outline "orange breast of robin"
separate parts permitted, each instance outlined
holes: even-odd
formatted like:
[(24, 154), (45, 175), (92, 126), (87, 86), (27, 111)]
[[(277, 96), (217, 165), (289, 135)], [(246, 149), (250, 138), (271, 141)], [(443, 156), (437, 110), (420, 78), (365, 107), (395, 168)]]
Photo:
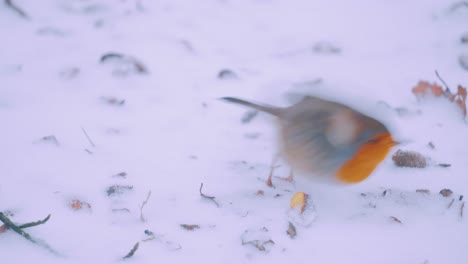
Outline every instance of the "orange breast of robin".
[(396, 144), (395, 142), (389, 133), (382, 133), (375, 136), (368, 142), (362, 145), (351, 159), (345, 162), (338, 170), (336, 175), (339, 180), (346, 183), (357, 183), (362, 181), (368, 177), (374, 170), (385, 158), (391, 149)]

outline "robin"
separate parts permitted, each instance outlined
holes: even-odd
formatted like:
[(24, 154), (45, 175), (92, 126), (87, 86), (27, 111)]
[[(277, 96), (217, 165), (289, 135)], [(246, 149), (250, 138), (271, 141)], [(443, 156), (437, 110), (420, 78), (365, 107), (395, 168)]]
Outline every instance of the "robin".
[(233, 103), (239, 104), (268, 113), (278, 118), (280, 137), (280, 151), (293, 170), (312, 176), (328, 178), (333, 175), (338, 181), (346, 183), (357, 183), (366, 179), (385, 158), (393, 146), (400, 144), (394, 141), (391, 134), (384, 124), (377, 120), (338, 102), (334, 102), (311, 96), (307, 96), (292, 106), (283, 108), (254, 103), (231, 97), (225, 97), (220, 99)]

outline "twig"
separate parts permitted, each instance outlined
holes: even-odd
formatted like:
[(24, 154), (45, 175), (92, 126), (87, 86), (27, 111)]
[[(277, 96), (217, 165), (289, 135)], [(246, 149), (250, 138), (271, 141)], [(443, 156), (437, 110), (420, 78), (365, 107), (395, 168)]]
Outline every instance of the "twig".
[(35, 243), (32, 239), (30, 235), (24, 231), (19, 227), (12, 222), (3, 212), (0, 212), (0, 221), (2, 221), (6, 226), (25, 238)]
[(454, 197), (449, 204), (447, 208), (447, 209), (451, 208), (451, 207), (453, 204), (455, 200)]
[(81, 128), (84, 134), (90, 143), (93, 147), (97, 147), (96, 146), (86, 131), (83, 127)]
[(150, 191), (152, 190), (150, 190), (147, 195), (146, 199), (143, 202), (140, 207), (140, 219), (142, 222), (146, 222), (146, 221), (143, 215), (143, 209), (144, 207), (147, 203), (150, 197), (152, 192)]
[[(36, 245), (43, 247), (52, 253), (56, 255), (61, 256), (61, 254), (56, 251), (47, 244), (46, 242), (32, 238), (27, 232), (23, 231), (20, 227), (15, 224), (2, 212), (0, 212), (0, 220), (4, 223), (7, 228), (12, 229), (12, 230)], [(38, 225), (42, 223), (45, 223), (50, 217), (50, 215), (43, 220), (27, 224), (25, 224), (27, 228), (28, 227), (35, 226), (31, 224), (33, 224)]]
[(437, 77), (444, 85), (446, 89), (447, 90), (449, 91), (450, 90), (448, 86), (445, 81), (441, 78), (437, 70), (435, 70), (435, 73)]
[(13, 0), (5, 0), (5, 4), (10, 8), (13, 10), (22, 17), (29, 20), (29, 16), (20, 8), (13, 3)]
[(35, 226), (46, 223), (50, 218), (52, 216), (49, 214), (45, 219), (34, 222), (27, 223), (19, 226), (19, 228), (24, 229), (22, 228), (27, 228)]
[(125, 256), (122, 258), (125, 259), (132, 257), (137, 250), (138, 250), (139, 246), (139, 242), (137, 242), (133, 247), (129, 253)]
[(463, 214), (465, 202), (464, 201), (461, 205), (460, 210), (460, 217), (463, 218)]
[(202, 190), (203, 186), (203, 183), (201, 183), (199, 191), (201, 197), (203, 197), (203, 198), (211, 200), (214, 204), (215, 203), (218, 208), (220, 207), (220, 206), (217, 201), (216, 201), (214, 196), (208, 196), (204, 194), (203, 194)]

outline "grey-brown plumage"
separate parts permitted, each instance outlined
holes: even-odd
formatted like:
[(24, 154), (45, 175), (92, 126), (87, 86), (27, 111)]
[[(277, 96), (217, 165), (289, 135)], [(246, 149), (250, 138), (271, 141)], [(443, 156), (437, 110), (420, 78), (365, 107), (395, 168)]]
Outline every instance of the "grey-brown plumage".
[(306, 96), (299, 102), (291, 106), (283, 108), (249, 102), (241, 99), (229, 97), (220, 98), (226, 101), (239, 104), (271, 114), (278, 118), (280, 136), (281, 152), (293, 168), (316, 176), (335, 172), (340, 165), (352, 158), (362, 144), (370, 142), (377, 134), (388, 133), (387, 128), (380, 122), (345, 105), (316, 97)]

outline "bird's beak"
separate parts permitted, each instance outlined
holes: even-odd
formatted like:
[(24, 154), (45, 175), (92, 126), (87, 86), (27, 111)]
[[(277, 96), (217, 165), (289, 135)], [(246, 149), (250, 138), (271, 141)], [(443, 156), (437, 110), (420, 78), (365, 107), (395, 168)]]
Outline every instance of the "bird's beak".
[(392, 141), (391, 143), (392, 147), (398, 145), (402, 143), (397, 141), (396, 141)]

